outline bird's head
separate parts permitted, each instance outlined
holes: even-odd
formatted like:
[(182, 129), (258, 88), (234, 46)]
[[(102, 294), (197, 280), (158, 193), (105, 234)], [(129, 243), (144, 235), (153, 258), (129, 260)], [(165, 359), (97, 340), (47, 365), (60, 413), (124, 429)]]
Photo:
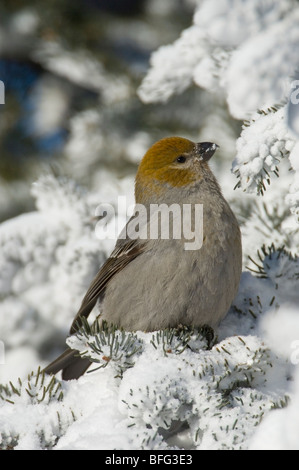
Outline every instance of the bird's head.
[(218, 147), (218, 145), (210, 142), (195, 143), (187, 139), (179, 137), (169, 137), (156, 142), (145, 154), (139, 166), (136, 177), (135, 190), (136, 203), (141, 203), (154, 202), (161, 197), (163, 197), (163, 193), (173, 188), (187, 187), (196, 183), (211, 174), (207, 162), (213, 155)]

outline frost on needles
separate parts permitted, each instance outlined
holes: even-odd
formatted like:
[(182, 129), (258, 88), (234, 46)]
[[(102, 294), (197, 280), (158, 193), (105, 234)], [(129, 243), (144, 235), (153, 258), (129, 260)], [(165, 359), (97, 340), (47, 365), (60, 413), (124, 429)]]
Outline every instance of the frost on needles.
[[(241, 449), (246, 447), (256, 427), (272, 408), (285, 407), (288, 398), (281, 389), (279, 393), (274, 388), (275, 380), (286, 380), (285, 361), (279, 360), (261, 340), (253, 336), (236, 336), (220, 341), (213, 337), (213, 331), (208, 326), (198, 330), (186, 328), (149, 333), (131, 333), (117, 330), (106, 325), (94, 332), (85, 324), (70, 342), (82, 356), (90, 358), (97, 371), (92, 371), (74, 384), (62, 383), (54, 377), (46, 377), (39, 370), (28, 377), (27, 381), (0, 387), (1, 425), (1, 448), (24, 448), (30, 443), (39, 449), (62, 448), (76, 435), (76, 424), (85, 426), (86, 420), (97, 428), (96, 435), (100, 449), (100, 436), (110, 429), (104, 415), (118, 416), (118, 429), (108, 448), (165, 449), (181, 447), (192, 449)], [(84, 400), (90, 402), (88, 407), (79, 400), (75, 401), (72, 386), (78, 390), (82, 386), (87, 393)], [(106, 375), (112, 388), (113, 402), (107, 402)], [(107, 406), (115, 406), (102, 415), (102, 423), (99, 414)], [(92, 382), (98, 386), (91, 387)]]
[[(243, 247), (243, 272), (238, 294), (227, 316), (216, 331), (169, 330), (152, 333), (124, 332), (107, 325), (100, 331), (86, 325), (67, 343), (92, 360), (91, 370), (77, 381), (63, 382), (59, 378), (45, 377), (40, 370), (63, 347), (68, 327), (90, 281), (111, 251), (111, 243), (95, 238), (94, 219), (96, 204), (107, 201), (117, 207), (117, 194), (128, 194), (133, 184), (130, 178), (117, 179), (108, 172), (96, 174), (88, 191), (69, 179), (48, 175), (42, 175), (32, 187), (37, 209), (0, 224), (0, 328), (7, 358), (14, 364), (9, 374), (20, 364), (36, 368), (29, 376), (1, 377), (0, 396), (0, 448), (5, 449), (261, 449), (298, 449), (299, 421), (299, 292), (298, 288), (299, 272), (298, 250), (299, 242), (299, 151), (298, 136), (286, 118), (291, 82), (297, 76), (299, 49), (299, 4), (297, 0), (222, 0), (203, 0), (196, 5), (192, 24), (171, 44), (162, 47), (152, 54), (150, 67), (137, 93), (144, 103), (155, 103), (155, 119), (163, 117), (163, 133), (171, 120), (169, 115), (179, 117), (184, 132), (194, 133), (204, 140), (218, 138), (221, 148), (214, 170), (240, 223)], [(111, 103), (118, 95), (107, 85), (110, 78), (106, 76), (101, 89), (109, 106), (105, 115), (92, 108), (75, 114), (71, 119), (69, 140), (64, 151), (71, 162), (73, 180), (92, 164), (98, 152), (105, 162), (109, 155), (108, 148), (119, 154), (114, 114), (110, 114)], [(127, 128), (122, 134), (121, 158), (137, 160), (153, 136), (146, 131), (128, 137)], [(62, 49), (52, 49), (51, 64), (69, 64), (70, 58)], [(215, 99), (212, 113), (205, 104), (212, 95)], [(82, 55), (72, 56), (72, 64), (81, 63)], [(126, 214), (117, 212), (117, 217), (125, 222)], [(154, 120), (154, 128), (159, 128), (161, 120)], [(98, 129), (107, 121), (102, 135)], [(192, 95), (185, 94), (193, 86)], [(83, 160), (80, 142), (85, 151)]]

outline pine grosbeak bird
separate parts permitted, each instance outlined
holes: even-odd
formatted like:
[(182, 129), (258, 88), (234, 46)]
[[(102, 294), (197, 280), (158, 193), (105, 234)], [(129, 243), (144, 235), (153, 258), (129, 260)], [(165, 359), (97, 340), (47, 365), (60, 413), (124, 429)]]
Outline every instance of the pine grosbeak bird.
[[(215, 327), (226, 314), (237, 292), (240, 279), (242, 254), (240, 230), (236, 218), (223, 196), (215, 177), (209, 167), (208, 162), (218, 146), (207, 142), (196, 144), (184, 138), (170, 137), (161, 140), (153, 145), (147, 152), (140, 163), (136, 177), (135, 190), (136, 204), (142, 204), (148, 211), (152, 205), (171, 205), (175, 203), (181, 208), (199, 204), (203, 206), (202, 246), (198, 249), (186, 249), (186, 237), (163, 239), (161, 235), (153, 239), (121, 237), (117, 240), (115, 248), (96, 276), (88, 290), (72, 325), (70, 333), (75, 333), (81, 317), (88, 317), (98, 300), (100, 301), (100, 318), (129, 331), (152, 331), (182, 325), (199, 327), (205, 324)], [(89, 360), (78, 357), (78, 352), (69, 349), (45, 369), (46, 373), (56, 373), (62, 369), (62, 377), (66, 380), (77, 378), (84, 373), (90, 364)]]

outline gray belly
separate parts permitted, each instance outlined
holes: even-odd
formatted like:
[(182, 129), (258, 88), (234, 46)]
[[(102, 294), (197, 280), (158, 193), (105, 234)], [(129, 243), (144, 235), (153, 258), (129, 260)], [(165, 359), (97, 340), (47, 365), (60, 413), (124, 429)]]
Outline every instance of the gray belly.
[(241, 247), (238, 236), (231, 240), (227, 240), (211, 252), (211, 243), (214, 244), (213, 237), (205, 239), (201, 249), (192, 251), (185, 251), (180, 240), (159, 240), (150, 250), (143, 253), (128, 265), (109, 282), (101, 307), (101, 317), (109, 322), (131, 331), (152, 331), (170, 327), (175, 327), (179, 324), (197, 326), (205, 324), (215, 327), (227, 312), (237, 292), (241, 271)]

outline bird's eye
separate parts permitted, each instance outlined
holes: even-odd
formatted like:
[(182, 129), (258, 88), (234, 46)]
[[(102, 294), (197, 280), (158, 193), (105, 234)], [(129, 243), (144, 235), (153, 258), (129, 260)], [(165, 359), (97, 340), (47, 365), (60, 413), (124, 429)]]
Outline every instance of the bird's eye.
[(186, 157), (182, 155), (178, 157), (177, 157), (176, 161), (179, 163), (185, 163), (186, 161)]

